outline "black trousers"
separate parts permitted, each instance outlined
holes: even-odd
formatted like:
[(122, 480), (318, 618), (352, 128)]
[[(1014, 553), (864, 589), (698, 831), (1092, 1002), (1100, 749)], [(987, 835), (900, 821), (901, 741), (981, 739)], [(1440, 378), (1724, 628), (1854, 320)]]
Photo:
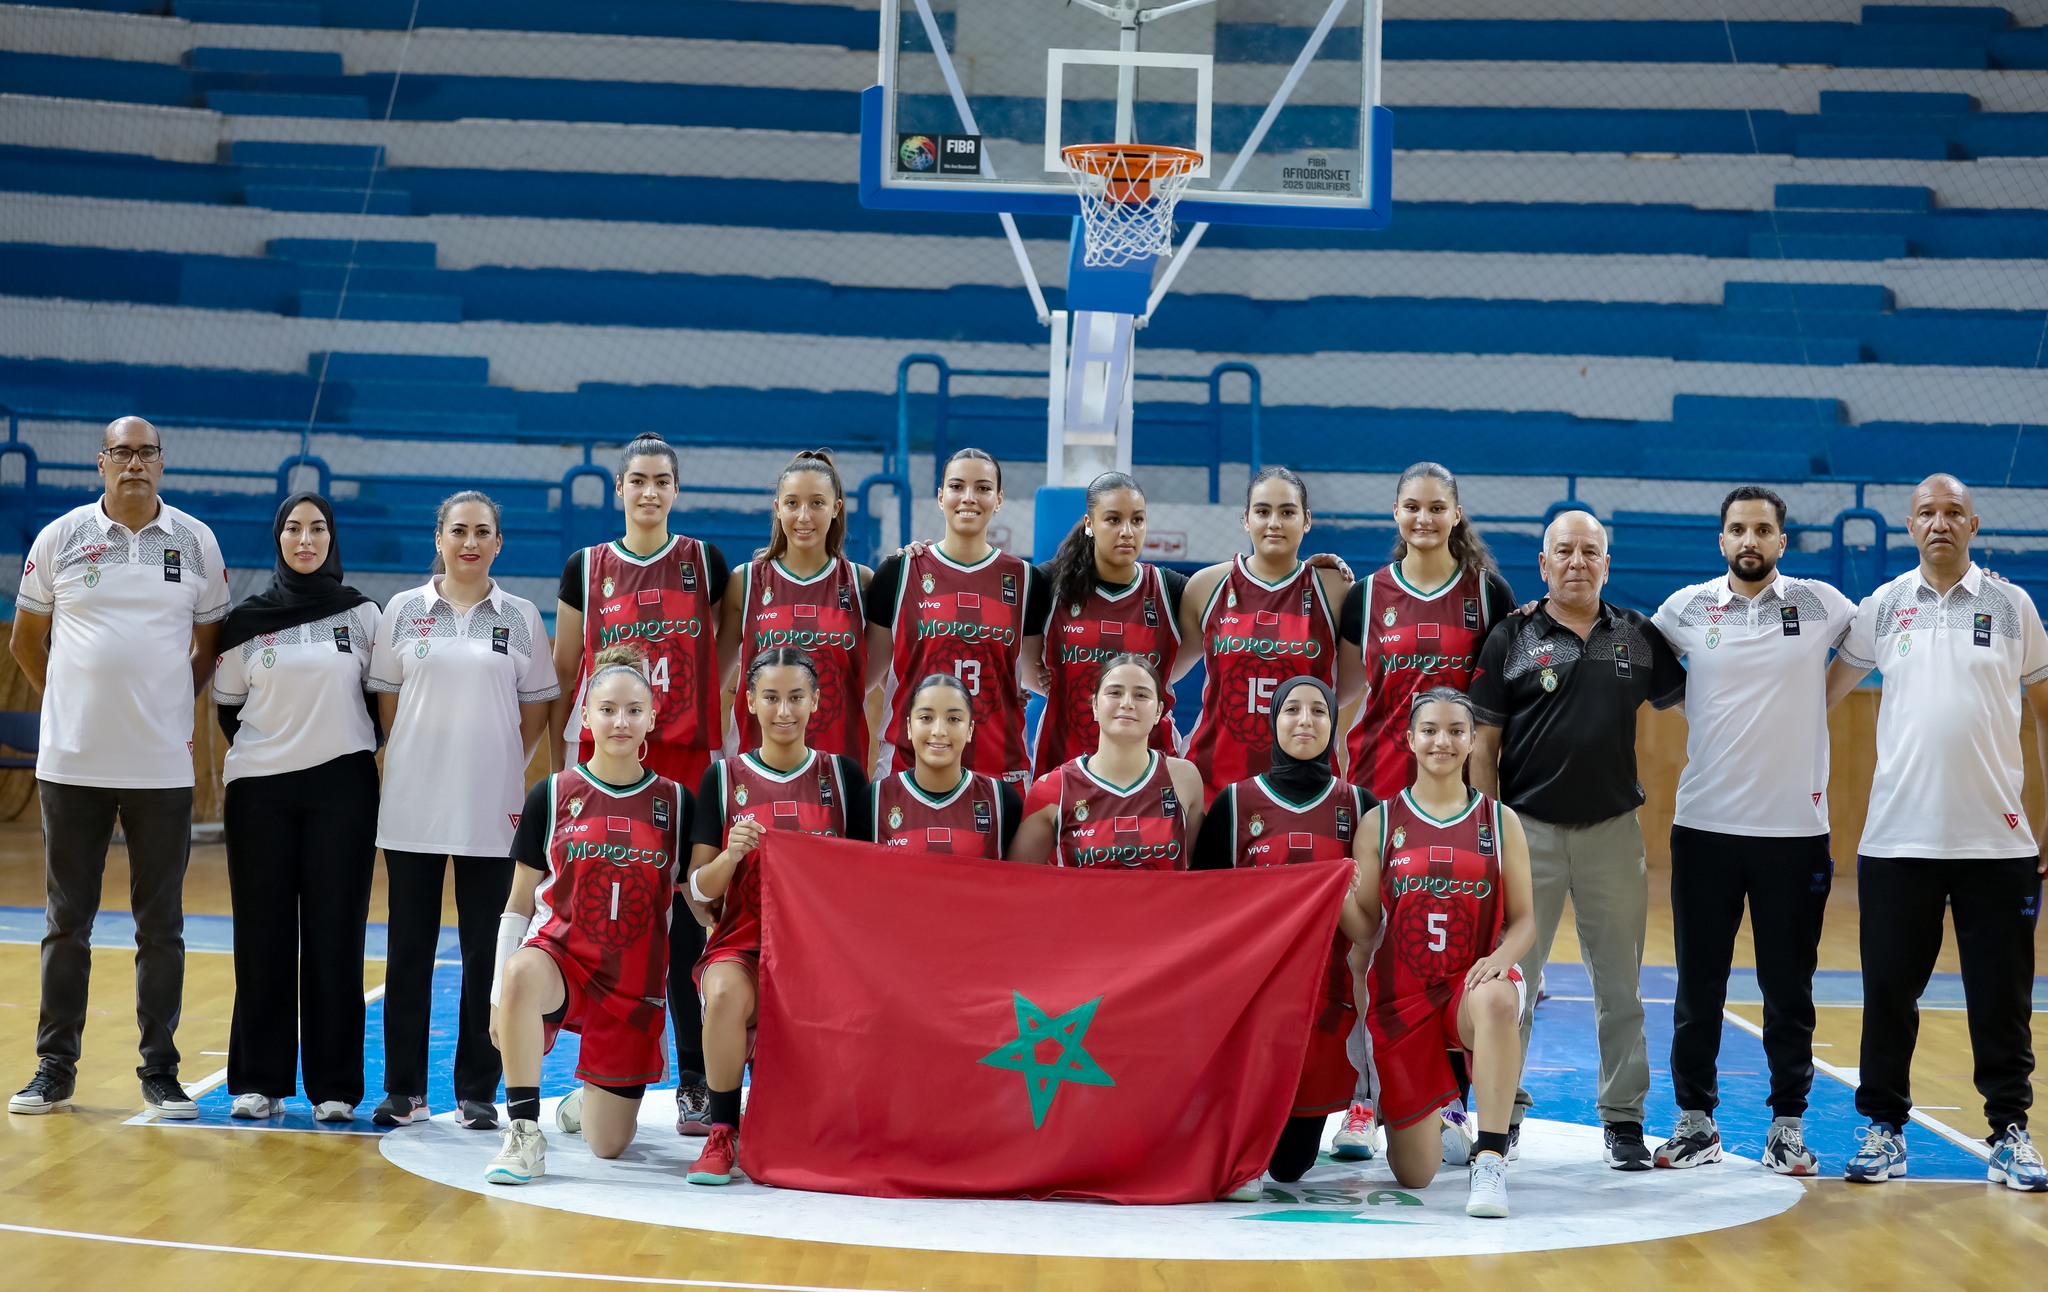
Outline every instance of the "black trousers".
[(1993, 1134), (2011, 1125), (2026, 1127), (2034, 1063), (2029, 1026), (2035, 965), (2034, 938), (2042, 888), (2036, 857), (1926, 860), (1860, 856), (1859, 873), (1864, 1001), (1857, 1111), (1869, 1119), (1903, 1127), (1911, 1110), (1910, 1067), (1919, 1028), (1918, 999), (1928, 984), (1943, 940), (1943, 906), (1953, 911), (1974, 1063), (1974, 1080)]
[[(389, 1094), (426, 1096), (434, 955), (439, 936), (443, 889), (448, 856), (386, 851), (389, 903), (387, 985), (384, 1006), (385, 1034), (385, 1091)], [(495, 1102), (502, 1069), (501, 1057), (489, 1037), (490, 994), (498, 923), (511, 889), (515, 862), (508, 857), (455, 857), (455, 881), (462, 974), (453, 1092), (458, 1100)]]
[(1291, 1116), (1285, 1124), (1270, 1159), (1269, 1172), (1276, 1181), (1287, 1183), (1298, 1181), (1318, 1160), (1322, 1135), (1328, 1115), (1314, 1116)]
[(181, 1058), (173, 1040), (181, 1011), (184, 962), (182, 887), (189, 858), (192, 788), (122, 789), (62, 784), (38, 779), (39, 803), (46, 858), (46, 932), (42, 941), (37, 1056), (69, 1077), (76, 1074), (86, 1016), (91, 966), (90, 937), (100, 904), (105, 866), (117, 812), (125, 834), (130, 870), (130, 905), (136, 928), (136, 1012), (140, 1035), (139, 1075), (176, 1073)]
[(679, 892), (673, 899), (668, 942), (669, 958), (667, 976), (669, 1016), (674, 1035), (679, 1080), (695, 1073), (700, 1078), (704, 1071), (701, 1004), (691, 972), (705, 945), (706, 931), (696, 920), (684, 895)]
[(379, 784), (373, 753), (356, 752), (298, 772), (235, 779), (226, 786), (223, 816), (233, 912), (235, 995), (227, 1070), (228, 1091), (284, 1098), (296, 1092), (301, 1062), (307, 1099), (358, 1104), (363, 1098), (366, 1006), (363, 997), (365, 930), (373, 875)]
[(1735, 836), (1674, 825), (1671, 836), (1672, 864), (1671, 893), (1678, 978), (1670, 1065), (1679, 1109), (1712, 1113), (1718, 1105), (1717, 1061), (1734, 946), (1747, 902), (1751, 924), (1757, 976), (1764, 1002), (1763, 1044), (1770, 1073), (1769, 1106), (1775, 1116), (1803, 1117), (1814, 1075), (1812, 1041), (1815, 1024), (1812, 977), (1834, 870), (1826, 834), (1784, 838)]

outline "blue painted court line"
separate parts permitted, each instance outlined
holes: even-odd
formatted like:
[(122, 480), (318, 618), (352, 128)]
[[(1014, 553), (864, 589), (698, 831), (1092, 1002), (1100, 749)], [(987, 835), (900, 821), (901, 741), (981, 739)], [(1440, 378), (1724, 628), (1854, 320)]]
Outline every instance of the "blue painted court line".
[[(186, 949), (193, 952), (232, 953), (232, 916), (187, 914), (184, 920)], [(32, 907), (0, 906), (0, 943), (39, 944), (45, 932), (44, 910)], [(134, 948), (134, 919), (127, 910), (101, 910), (95, 921), (91, 945), (96, 949), (117, 950)], [(386, 924), (372, 923), (367, 926), (366, 958), (376, 960), (386, 959)], [(459, 957), (458, 933), (453, 926), (443, 926), (436, 952), (437, 959), (454, 959)]]

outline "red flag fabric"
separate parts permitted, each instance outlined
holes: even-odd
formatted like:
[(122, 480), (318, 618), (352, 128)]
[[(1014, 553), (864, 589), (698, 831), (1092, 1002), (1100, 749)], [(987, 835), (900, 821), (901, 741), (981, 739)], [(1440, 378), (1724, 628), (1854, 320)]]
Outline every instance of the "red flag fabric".
[(757, 1046), (739, 1159), (748, 1176), (767, 1185), (892, 1197), (1062, 1197), (1154, 1204), (1212, 1200), (1265, 1169), (1293, 1099), (1323, 987), (1339, 905), (1353, 870), (1344, 861), (1209, 872), (1074, 870), (938, 855), (770, 830), (749, 862), (761, 866), (763, 947)]

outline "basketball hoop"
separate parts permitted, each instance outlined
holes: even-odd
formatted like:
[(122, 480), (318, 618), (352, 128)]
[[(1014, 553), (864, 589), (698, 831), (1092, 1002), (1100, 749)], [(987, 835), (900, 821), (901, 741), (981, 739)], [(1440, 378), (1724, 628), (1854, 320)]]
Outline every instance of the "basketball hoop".
[(1084, 266), (1115, 267), (1152, 256), (1170, 256), (1174, 208), (1204, 154), (1190, 149), (1129, 143), (1071, 145), (1060, 151), (1078, 191), (1084, 228)]

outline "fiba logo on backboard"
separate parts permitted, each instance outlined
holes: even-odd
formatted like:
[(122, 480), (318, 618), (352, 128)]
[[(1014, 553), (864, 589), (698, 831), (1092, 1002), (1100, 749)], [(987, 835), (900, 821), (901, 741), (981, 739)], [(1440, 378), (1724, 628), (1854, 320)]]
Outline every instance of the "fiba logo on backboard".
[(899, 136), (897, 167), (898, 172), (978, 175), (981, 171), (982, 139), (980, 135), (935, 135), (904, 133)]
[(905, 134), (900, 137), (897, 158), (898, 170), (921, 173), (933, 171), (938, 163), (939, 152), (937, 142), (932, 136), (921, 134)]

